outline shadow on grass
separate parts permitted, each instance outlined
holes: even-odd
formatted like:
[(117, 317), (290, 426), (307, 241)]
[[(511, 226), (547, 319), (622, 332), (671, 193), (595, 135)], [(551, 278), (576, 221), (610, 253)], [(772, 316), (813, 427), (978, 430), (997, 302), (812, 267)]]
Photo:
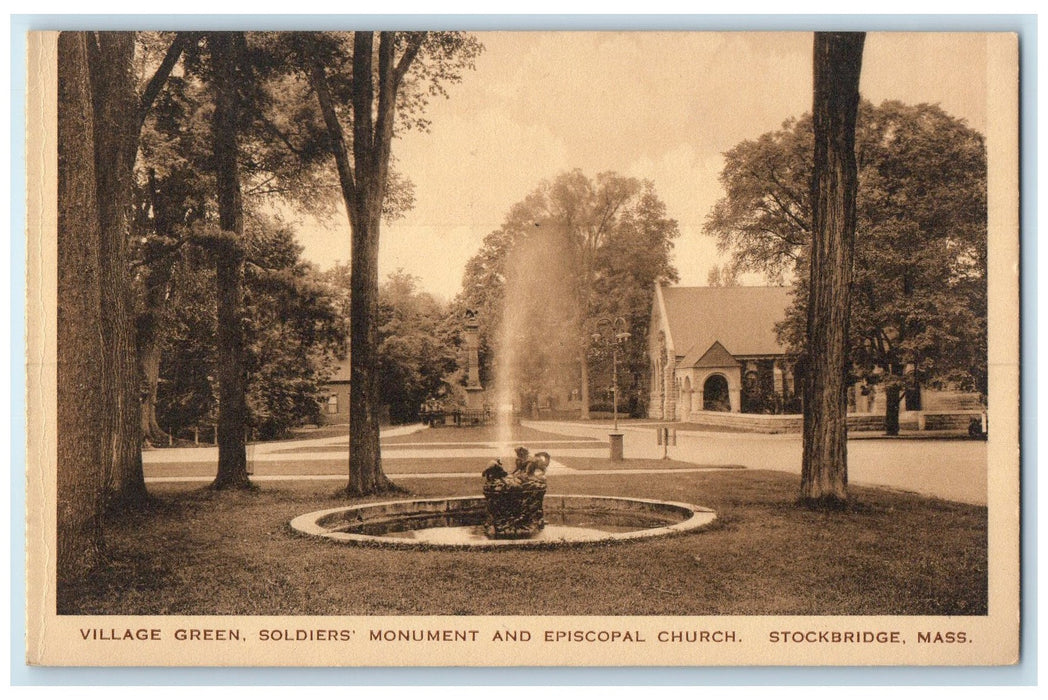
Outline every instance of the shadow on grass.
[[(719, 518), (698, 532), (650, 540), (537, 551), (402, 551), (341, 545), (292, 533), (287, 523), (300, 514), (348, 503), (331, 486), (310, 482), (267, 482), (254, 492), (217, 492), (176, 483), (155, 485), (148, 508), (112, 516), (107, 522), (108, 564), (82, 585), (59, 585), (60, 614), (404, 615), (489, 614), (492, 609), (508, 615), (983, 615), (987, 606), (986, 508), (876, 489), (853, 488), (850, 505), (842, 511), (812, 510), (796, 506), (797, 477), (774, 472), (748, 470), (652, 475), (551, 475), (550, 493), (588, 493), (689, 502), (715, 509)], [(414, 498), (468, 495), (480, 489), (457, 478), (412, 482)], [(388, 494), (354, 502), (389, 499)]]

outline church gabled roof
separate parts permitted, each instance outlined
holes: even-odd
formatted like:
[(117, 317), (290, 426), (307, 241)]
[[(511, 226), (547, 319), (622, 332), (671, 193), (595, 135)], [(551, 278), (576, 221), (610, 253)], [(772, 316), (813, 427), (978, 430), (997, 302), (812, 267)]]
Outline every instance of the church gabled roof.
[(720, 342), (716, 341), (704, 351), (698, 344), (692, 348), (678, 365), (681, 368), (688, 368), (735, 367), (740, 363), (728, 352)]
[(786, 348), (778, 342), (775, 326), (782, 321), (792, 300), (791, 291), (788, 287), (663, 287), (661, 290), (669, 332), (676, 355), (695, 356), (692, 361), (698, 361), (717, 341), (732, 356), (763, 356), (785, 354)]

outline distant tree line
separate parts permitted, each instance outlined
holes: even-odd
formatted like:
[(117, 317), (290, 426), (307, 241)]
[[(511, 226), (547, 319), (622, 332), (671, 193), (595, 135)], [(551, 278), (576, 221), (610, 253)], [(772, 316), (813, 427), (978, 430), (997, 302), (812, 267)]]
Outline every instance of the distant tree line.
[[(622, 317), (630, 337), (620, 342), (618, 357), (621, 402), (633, 412), (642, 416), (648, 397), (647, 333), (656, 281), (676, 282), (679, 275), (670, 261), (674, 242), (680, 233), (677, 222), (669, 217), (653, 183), (607, 171), (592, 177), (573, 169), (542, 183), (509, 211), (502, 226), (486, 236), (480, 250), (468, 261), (458, 306), (480, 310), (481, 380), (488, 387), (497, 379), (499, 354), (512, 351), (505, 345), (515, 343), (515, 398), (519, 407), (534, 405), (539, 396), (564, 395), (577, 388), (583, 419), (594, 402), (610, 408), (612, 356), (606, 324)], [(508, 314), (518, 337), (499, 334)]]

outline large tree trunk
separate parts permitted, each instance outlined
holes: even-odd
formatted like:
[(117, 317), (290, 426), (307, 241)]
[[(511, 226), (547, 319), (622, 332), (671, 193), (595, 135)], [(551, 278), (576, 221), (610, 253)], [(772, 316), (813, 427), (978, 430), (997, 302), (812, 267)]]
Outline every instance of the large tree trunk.
[[(352, 223), (350, 373), (350, 443), (348, 492), (357, 496), (389, 491), (394, 487), (382, 470), (379, 435), (378, 350), (377, 322), (378, 302), (378, 253), (382, 204), (388, 169), (388, 142), (383, 160), (382, 133), (373, 133), (372, 114), (374, 100), (373, 69), (373, 33), (357, 31), (354, 36), (352, 98), (353, 112), (353, 148), (356, 179), (351, 202), (346, 201), (353, 211)], [(389, 78), (382, 73), (391, 71), (392, 41), (384, 35), (380, 42), (379, 89)], [(392, 119), (392, 113), (382, 114), (383, 107), (392, 110), (392, 106), (380, 103), (378, 119)]]
[(57, 575), (60, 599), (62, 590), (82, 579), (99, 560), (104, 549), (103, 516), (108, 467), (108, 438), (100, 429), (108, 413), (103, 403), (106, 385), (100, 370), (103, 366), (102, 310), (100, 238), (95, 167), (93, 106), (88, 59), (88, 34), (79, 32), (63, 32), (58, 38), (58, 122), (57, 321)]
[(801, 496), (802, 501), (832, 505), (847, 501), (847, 464), (846, 391), (848, 331), (854, 242), (857, 177), (854, 143), (864, 33), (816, 33), (814, 43), (814, 83), (813, 114), (815, 149), (812, 186), (813, 224), (807, 328), (807, 370), (804, 385), (804, 418)]
[(144, 440), (154, 445), (167, 443), (169, 435), (160, 427), (157, 418), (157, 396), (159, 377), (159, 369), (162, 356), (158, 340), (154, 333), (152, 338), (145, 340), (140, 340), (138, 347), (138, 360), (140, 377), (142, 381), (140, 423), (140, 427)]
[[(127, 255), (133, 171), (142, 116), (155, 94), (140, 104), (136, 96), (133, 66), (134, 34), (129, 32), (63, 32), (58, 39), (59, 104), (58, 125), (58, 167), (57, 406), (57, 569), (60, 588), (74, 584), (99, 562), (104, 550), (103, 517), (111, 492), (123, 504), (136, 504), (147, 498), (140, 452), (139, 384), (136, 365), (130, 278)], [(157, 92), (170, 71), (170, 64), (151, 81)]]
[(143, 301), (144, 308), (137, 318), (136, 342), (139, 378), (141, 382), (141, 429), (143, 437), (154, 444), (163, 444), (168, 440), (168, 436), (158, 424), (156, 416), (157, 393), (162, 354), (160, 344), (160, 328), (164, 305), (172, 274), (173, 258), (160, 262), (146, 273), (144, 283), (145, 291)]
[(240, 316), (243, 304), (242, 280), (243, 272), (243, 209), (237, 159), (238, 85), (238, 64), (242, 34), (215, 32), (208, 37), (214, 74), (215, 109), (213, 119), (213, 132), (220, 226), (223, 233), (221, 243), (215, 246), (217, 299), (217, 377), (219, 385), (218, 435), (219, 451), (218, 471), (212, 488), (241, 488), (251, 486), (247, 471), (246, 448), (247, 415), (243, 328)]
[(424, 33), (414, 34), (406, 41), (403, 55), (395, 61), (395, 35), (389, 31), (381, 33), (378, 51), (378, 70), (373, 69), (374, 37), (373, 32), (355, 32), (354, 38), (351, 98), (353, 117), (352, 161), (351, 165), (343, 130), (336, 113), (323, 65), (315, 56), (309, 59), (309, 79), (317, 95), (328, 133), (352, 230), (351, 258), (350, 411), (350, 437), (348, 494), (363, 495), (399, 490), (385, 475), (381, 466), (378, 413), (380, 404), (377, 367), (378, 363), (378, 254), (382, 205), (386, 190), (397, 91), (403, 78), (420, 49)]
[[(380, 403), (377, 366), (378, 360), (377, 316), (378, 310), (378, 215), (371, 222), (372, 215), (365, 205), (358, 209), (358, 224), (353, 237), (351, 269), (351, 326), (350, 341), (351, 353), (349, 482), (348, 491), (356, 496), (384, 492), (395, 488), (381, 469), (378, 410)], [(370, 319), (367, 323), (358, 322), (362, 318)]]
[(161, 330), (176, 258), (173, 254), (177, 237), (174, 231), (179, 222), (187, 222), (187, 212), (183, 210), (173, 211), (168, 197), (164, 197), (158, 189), (155, 172), (151, 168), (148, 181), (153, 219), (154, 233), (164, 238), (172, 247), (152, 262), (144, 266), (142, 303), (143, 307), (136, 320), (136, 337), (139, 377), (141, 384), (141, 427), (143, 438), (154, 444), (165, 444), (170, 438), (157, 423), (157, 395), (162, 355), (161, 344)]
[(100, 227), (102, 335), (105, 346), (101, 372), (104, 384), (102, 399), (109, 408), (100, 427), (102, 434), (108, 436), (112, 463), (111, 484), (117, 501), (126, 504), (140, 503), (147, 497), (142, 464), (139, 407), (139, 388), (132, 317), (131, 283), (128, 270), (127, 239), (129, 233), (133, 168), (137, 146), (137, 102), (133, 73), (134, 35), (129, 32), (102, 32), (87, 36), (94, 101), (95, 168)]
[[(159, 330), (174, 261), (169, 257), (148, 267), (145, 272), (145, 309), (135, 318), (135, 337), (140, 425), (140, 440), (155, 443), (167, 442), (168, 436), (159, 426), (156, 417), (157, 388), (161, 356)], [(133, 106), (136, 110), (136, 120), (129, 136), (132, 144), (128, 151), (127, 169), (132, 173), (137, 152), (137, 146), (148, 111), (162, 90), (170, 74), (190, 40), (190, 35), (183, 32), (177, 34), (159, 67), (148, 83), (138, 104)], [(151, 168), (149, 178), (149, 186), (156, 232), (170, 237), (175, 222), (162, 204), (156, 190), (155, 173)]]

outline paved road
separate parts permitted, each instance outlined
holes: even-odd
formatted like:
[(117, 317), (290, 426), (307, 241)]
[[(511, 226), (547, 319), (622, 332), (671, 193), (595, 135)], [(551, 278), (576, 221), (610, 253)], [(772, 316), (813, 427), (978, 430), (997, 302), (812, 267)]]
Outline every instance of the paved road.
[[(848, 440), (848, 480), (851, 484), (884, 486), (967, 503), (985, 505), (987, 501), (987, 445), (984, 441), (948, 439), (911, 439), (862, 437)], [(750, 468), (775, 470), (800, 474), (802, 446), (800, 434), (773, 435), (695, 431), (677, 433), (677, 445), (668, 447), (668, 454), (672, 459), (704, 465), (740, 465)], [(620, 426), (624, 436), (624, 457), (629, 458), (661, 458), (663, 447), (657, 446), (655, 426), (631, 425)], [(529, 427), (582, 437), (605, 437), (611, 428), (611, 424), (547, 423), (526, 423)]]
[[(849, 441), (849, 483), (889, 487), (982, 506), (987, 502), (987, 444), (980, 441), (936, 439), (879, 439), (866, 437)], [(668, 457), (703, 468), (732, 466), (800, 473), (801, 443), (799, 434), (771, 435), (690, 431), (677, 433), (677, 445), (668, 447)], [(256, 479), (344, 478), (345, 436), (255, 444), (248, 447), (248, 459), (256, 466)], [(213, 477), (217, 448), (176, 448), (152, 450), (144, 453), (147, 481), (189, 480), (206, 481)], [(555, 458), (608, 456), (607, 438), (611, 424), (524, 422), (524, 426), (565, 436), (533, 449), (549, 449)], [(492, 442), (460, 443), (445, 447), (420, 435), (417, 443), (385, 446), (383, 454), (390, 459), (456, 459), (478, 463), (490, 458), (497, 448)], [(664, 449), (657, 445), (654, 425), (623, 425), (625, 458), (659, 459)], [(460, 476), (462, 472), (406, 474), (398, 469), (397, 478), (429, 478)], [(420, 425), (383, 430), (384, 437), (418, 431)], [(558, 461), (551, 465), (551, 474), (575, 472)], [(614, 473), (643, 475), (650, 472), (617, 469)]]

